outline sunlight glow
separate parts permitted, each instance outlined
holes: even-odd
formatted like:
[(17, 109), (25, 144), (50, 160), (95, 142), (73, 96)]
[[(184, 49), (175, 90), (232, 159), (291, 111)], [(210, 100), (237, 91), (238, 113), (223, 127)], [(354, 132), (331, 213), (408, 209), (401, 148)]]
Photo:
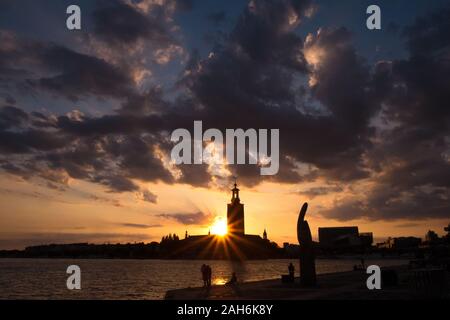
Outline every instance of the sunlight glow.
[(211, 227), (211, 233), (216, 235), (223, 236), (227, 234), (227, 224), (225, 219), (220, 217), (218, 219), (217, 217), (214, 223)]

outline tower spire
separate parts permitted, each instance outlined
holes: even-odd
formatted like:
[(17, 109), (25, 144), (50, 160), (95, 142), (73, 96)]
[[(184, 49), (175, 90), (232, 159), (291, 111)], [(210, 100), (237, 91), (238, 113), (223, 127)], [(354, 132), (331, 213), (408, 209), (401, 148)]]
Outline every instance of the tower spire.
[(237, 202), (241, 201), (240, 200), (239, 195), (239, 191), (240, 191), (237, 187), (237, 179), (238, 178), (234, 177), (235, 179), (234, 188), (230, 191), (232, 191), (232, 197), (231, 201), (232, 203)]
[(245, 234), (244, 211), (244, 205), (240, 201), (239, 194), (239, 190), (237, 185), (237, 181), (236, 177), (233, 177), (235, 181), (234, 182), (234, 187), (235, 188), (231, 189), (232, 193), (231, 203), (227, 204), (227, 226), (229, 234), (240, 236)]

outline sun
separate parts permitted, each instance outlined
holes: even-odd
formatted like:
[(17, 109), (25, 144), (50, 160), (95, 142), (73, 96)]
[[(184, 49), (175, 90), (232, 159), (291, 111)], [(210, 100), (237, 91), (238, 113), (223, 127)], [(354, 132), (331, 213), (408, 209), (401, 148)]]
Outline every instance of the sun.
[(221, 236), (225, 236), (227, 233), (227, 224), (225, 219), (221, 217), (217, 217), (215, 221), (211, 227), (211, 233), (217, 235)]

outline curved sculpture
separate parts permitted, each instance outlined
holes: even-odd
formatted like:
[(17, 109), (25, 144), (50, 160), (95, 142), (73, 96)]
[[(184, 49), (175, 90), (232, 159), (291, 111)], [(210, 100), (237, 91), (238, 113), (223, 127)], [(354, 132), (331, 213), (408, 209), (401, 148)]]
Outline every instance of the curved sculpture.
[(305, 219), (306, 212), (308, 207), (308, 203), (304, 203), (300, 211), (297, 226), (297, 235), (300, 247), (300, 281), (301, 285), (306, 286), (312, 286), (316, 285), (315, 257), (313, 243), (310, 229), (308, 223)]

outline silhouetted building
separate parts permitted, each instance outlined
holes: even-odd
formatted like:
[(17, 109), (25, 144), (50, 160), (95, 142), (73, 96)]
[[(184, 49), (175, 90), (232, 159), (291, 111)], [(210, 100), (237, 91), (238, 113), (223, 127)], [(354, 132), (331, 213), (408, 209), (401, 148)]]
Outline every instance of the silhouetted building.
[(320, 227), (318, 230), (320, 247), (352, 246), (360, 245), (359, 240), (359, 234), (358, 227), (354, 226), (349, 227)]
[(227, 218), (228, 234), (233, 235), (239, 236), (245, 234), (244, 210), (244, 206), (241, 202), (240, 204), (239, 191), (241, 191), (237, 188), (237, 184), (235, 182), (234, 187), (231, 191), (232, 191), (232, 195), (231, 202), (227, 206)]
[(358, 226), (351, 226), (347, 227), (323, 227), (319, 228), (319, 239), (320, 247), (324, 249), (347, 248), (357, 248), (362, 249), (367, 248), (371, 248), (373, 241), (373, 233), (369, 232), (359, 233)]
[(298, 258), (300, 253), (300, 245), (296, 244), (291, 244), (287, 242), (283, 243), (283, 248), (285, 252), (285, 255), (288, 257)]
[(278, 247), (276, 243), (269, 241), (266, 229), (263, 235), (264, 239), (259, 235), (253, 235), (245, 234), (244, 223), (244, 208), (239, 198), (239, 190), (235, 183), (231, 201), (228, 205), (228, 234), (223, 236), (210, 234), (204, 235), (189, 235), (186, 229), (184, 239), (173, 233), (163, 236), (160, 243), (154, 242), (147, 244), (142, 243), (126, 244), (109, 244), (97, 245), (85, 243), (61, 245), (50, 245), (29, 247), (22, 251), (0, 251), (0, 257), (7, 257), (70, 258), (113, 258), (136, 259), (146, 258), (165, 259), (226, 259), (235, 260), (280, 258), (284, 257), (284, 250)]
[(416, 248), (421, 244), (422, 240), (421, 238), (415, 237), (397, 237), (399, 238), (394, 238), (394, 248), (397, 249), (403, 249)]
[(365, 233), (360, 233), (359, 236), (361, 243), (362, 246), (367, 248), (372, 246), (373, 242), (373, 233), (371, 232), (363, 232)]
[(269, 241), (266, 230), (264, 230), (263, 237), (256, 235), (245, 234), (244, 205), (240, 202), (239, 191), (235, 182), (232, 192), (231, 202), (227, 206), (227, 234), (224, 236), (211, 235), (209, 231), (207, 235), (191, 235), (186, 239), (181, 242), (181, 247), (177, 252), (173, 253), (172, 257), (178, 257), (201, 259), (261, 259), (281, 257), (283, 253), (276, 243)]
[(422, 241), (421, 238), (413, 237), (399, 237), (393, 238), (389, 237), (385, 242), (377, 244), (378, 248), (399, 250), (412, 249), (418, 248)]

